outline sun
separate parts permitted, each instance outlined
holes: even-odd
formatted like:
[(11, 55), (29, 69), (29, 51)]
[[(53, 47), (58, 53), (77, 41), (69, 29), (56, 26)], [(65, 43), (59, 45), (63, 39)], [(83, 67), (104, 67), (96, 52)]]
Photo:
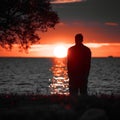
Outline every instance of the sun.
[(67, 48), (63, 45), (58, 45), (54, 48), (54, 52), (53, 50), (55, 57), (59, 58), (63, 58), (67, 56)]

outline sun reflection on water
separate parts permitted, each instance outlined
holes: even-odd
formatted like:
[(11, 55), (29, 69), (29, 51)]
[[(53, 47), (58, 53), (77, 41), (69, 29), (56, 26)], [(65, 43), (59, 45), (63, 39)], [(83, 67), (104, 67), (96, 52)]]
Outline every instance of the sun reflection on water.
[(50, 84), (49, 88), (50, 86), (50, 90), (51, 94), (61, 94), (68, 95), (69, 93), (69, 81), (67, 73), (66, 62), (66, 58), (55, 58), (53, 61), (53, 65), (50, 70), (51, 70), (51, 71), (53, 75), (52, 79), (50, 79), (51, 84)]

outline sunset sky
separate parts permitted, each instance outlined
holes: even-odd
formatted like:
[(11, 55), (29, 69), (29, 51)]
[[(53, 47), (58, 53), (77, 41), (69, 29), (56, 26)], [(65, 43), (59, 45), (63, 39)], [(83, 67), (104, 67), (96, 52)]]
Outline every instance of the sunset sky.
[(84, 44), (89, 47), (91, 48), (93, 58), (94, 57), (102, 57), (111, 56), (120, 57), (120, 9), (119, 4), (120, 6), (120, 0), (51, 0), (51, 3), (53, 7), (53, 10), (56, 11), (60, 19), (60, 23), (55, 26), (55, 29), (50, 29), (48, 32), (44, 33), (40, 33), (41, 40), (40, 41), (41, 45), (33, 45), (27, 54), (24, 52), (17, 52), (20, 51), (15, 49), (17, 48), (15, 48), (11, 51), (7, 51), (3, 49), (0, 49), (0, 56), (4, 56), (33, 57), (49, 57), (54, 56), (53, 51), (56, 45), (62, 44), (63, 45), (67, 48), (74, 44), (74, 37), (76, 33), (82, 33), (84, 37)]

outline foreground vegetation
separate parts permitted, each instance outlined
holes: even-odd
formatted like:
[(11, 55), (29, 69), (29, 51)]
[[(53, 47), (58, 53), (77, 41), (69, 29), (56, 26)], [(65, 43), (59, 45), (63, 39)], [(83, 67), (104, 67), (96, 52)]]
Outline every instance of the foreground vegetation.
[[(99, 96), (95, 95), (83, 96), (73, 97), (62, 95), (15, 95), (1, 94), (0, 97), (0, 119), (3, 120), (13, 119), (17, 120), (21, 119), (38, 120), (46, 120), (50, 119), (61, 120), (74, 120), (72, 119), (80, 120), (120, 120), (120, 96), (110, 95), (101, 95)], [(97, 116), (99, 116), (99, 118), (94, 118)], [(90, 117), (92, 117), (95, 116), (93, 119)], [(84, 118), (84, 114), (85, 116), (87, 118)]]

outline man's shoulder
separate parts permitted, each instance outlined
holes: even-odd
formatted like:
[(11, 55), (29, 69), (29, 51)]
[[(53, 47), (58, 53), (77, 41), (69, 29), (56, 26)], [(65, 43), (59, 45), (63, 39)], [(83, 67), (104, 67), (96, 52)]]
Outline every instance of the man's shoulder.
[(83, 46), (83, 51), (87, 53), (85, 54), (89, 53), (87, 54), (91, 54), (91, 50), (88, 46), (84, 45)]
[(69, 46), (68, 50), (74, 49), (75, 47), (75, 45), (74, 45), (70, 47)]
[(85, 45), (86, 49), (90, 50), (90, 49), (87, 45), (86, 47)]
[(90, 50), (90, 48), (88, 46), (84, 45), (83, 46), (84, 48), (88, 50)]
[(86, 50), (85, 49), (88, 51), (91, 51), (90, 48), (85, 45), (81, 44), (83, 45), (79, 46), (74, 45), (68, 48), (68, 50), (73, 50), (77, 48), (82, 49)]

